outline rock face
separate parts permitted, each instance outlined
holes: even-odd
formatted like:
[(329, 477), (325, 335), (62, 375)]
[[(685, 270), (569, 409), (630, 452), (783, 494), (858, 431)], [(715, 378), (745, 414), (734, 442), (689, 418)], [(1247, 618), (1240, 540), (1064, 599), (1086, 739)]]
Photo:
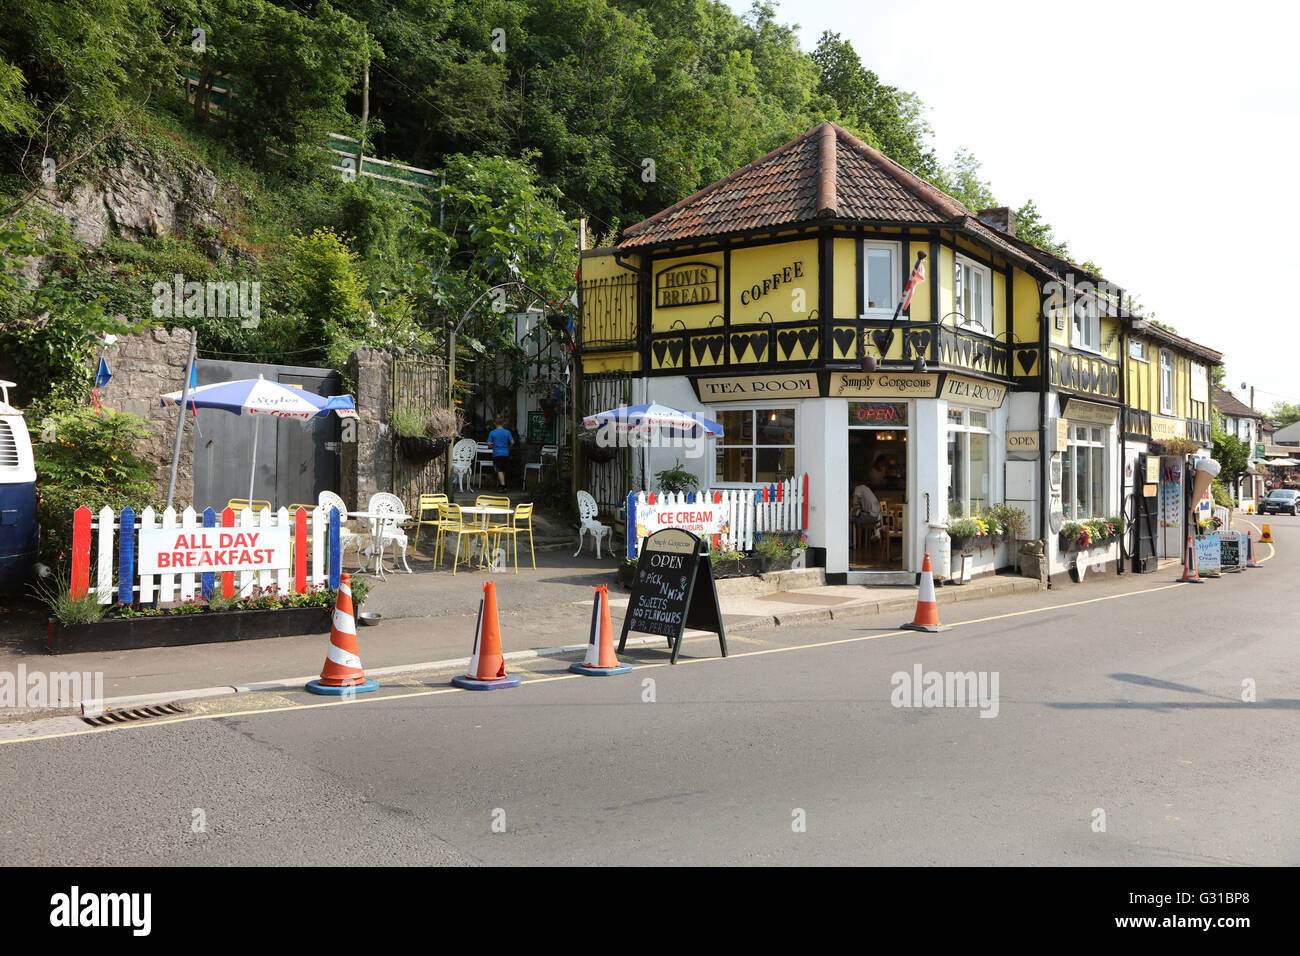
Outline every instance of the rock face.
[(227, 225), (223, 213), (228, 204), (213, 173), (198, 163), (162, 162), (140, 148), (128, 147), (125, 162), (118, 168), (98, 172), (92, 181), (78, 183), (66, 193), (54, 187), (41, 200), (46, 207), (69, 221), (75, 238), (96, 248), (113, 235), (131, 239), (190, 233), (198, 226), (210, 226), (219, 231)]

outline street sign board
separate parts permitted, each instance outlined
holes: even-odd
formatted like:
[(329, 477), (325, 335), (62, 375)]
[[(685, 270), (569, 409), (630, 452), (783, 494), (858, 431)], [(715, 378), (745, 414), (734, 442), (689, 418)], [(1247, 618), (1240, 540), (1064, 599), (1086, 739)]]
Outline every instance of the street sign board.
[(675, 663), (679, 654), (684, 632), (688, 627), (718, 633), (722, 656), (727, 656), (727, 646), (709, 558), (698, 536), (678, 528), (666, 528), (646, 537), (637, 564), (637, 574), (624, 620), (618, 651), (623, 652), (630, 630), (666, 637), (672, 650), (671, 662)]

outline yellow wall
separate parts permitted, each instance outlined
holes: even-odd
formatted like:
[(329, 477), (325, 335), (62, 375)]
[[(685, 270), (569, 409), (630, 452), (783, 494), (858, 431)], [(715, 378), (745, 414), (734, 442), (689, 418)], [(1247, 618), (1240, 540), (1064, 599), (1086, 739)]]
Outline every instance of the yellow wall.
[(858, 277), (857, 273), (856, 256), (857, 240), (849, 238), (837, 238), (833, 241), (834, 257), (834, 279), (835, 283), (833, 313), (826, 318), (856, 318)]
[[(615, 319), (610, 312), (596, 309), (597, 304), (607, 304), (608, 296), (587, 295), (582, 298), (583, 311), (579, 333), (580, 340), (591, 341), (608, 340), (614, 333)], [(626, 278), (635, 280), (636, 273), (619, 265), (612, 253), (592, 256), (585, 256), (580, 260), (583, 281)], [(638, 304), (634, 286), (624, 289), (620, 295), (623, 299), (624, 312), (628, 311), (635, 316)], [(626, 261), (634, 267), (640, 261), (640, 256), (629, 256)], [(599, 303), (602, 298), (606, 299), (606, 303)], [(635, 335), (635, 325), (630, 331)]]
[[(916, 287), (909, 309), (912, 320), (919, 322), (928, 322), (930, 318), (930, 303), (934, 279), (934, 264), (927, 259), (925, 268), (926, 280)], [(909, 278), (919, 252), (924, 251), (929, 255), (929, 241), (911, 241), (904, 246), (907, 251), (906, 267)]]
[[(817, 240), (811, 239), (795, 242), (763, 245), (733, 250), (731, 254), (731, 288), (730, 317), (732, 326), (769, 321), (763, 313), (769, 313), (775, 322), (808, 321), (810, 313), (818, 307), (819, 278)], [(667, 330), (656, 314), (655, 331)]]
[[(936, 268), (928, 277), (933, 283), (931, 291), (939, 297), (938, 315), (942, 317), (953, 311), (955, 302), (953, 280), (955, 261), (953, 250), (947, 244), (940, 244), (938, 255), (939, 261)], [(928, 320), (928, 315), (924, 317)]]

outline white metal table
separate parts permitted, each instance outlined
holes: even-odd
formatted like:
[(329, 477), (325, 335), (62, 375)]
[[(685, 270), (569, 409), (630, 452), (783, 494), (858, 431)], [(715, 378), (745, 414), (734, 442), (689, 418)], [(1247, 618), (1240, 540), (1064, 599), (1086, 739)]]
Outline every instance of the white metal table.
[[(371, 542), (368, 548), (373, 549), (375, 556), (375, 567), (373, 573), (377, 574), (381, 579), (386, 580), (382, 563), (384, 535), (384, 531), (390, 523), (395, 526), (411, 520), (412, 516), (408, 514), (389, 511), (355, 511), (347, 513), (349, 517), (367, 519), (372, 522)], [(377, 536), (378, 544), (374, 541)], [(408, 565), (407, 572), (411, 573)]]
[[(482, 518), (480, 526), (484, 534), (480, 567), (488, 567), (487, 552), (487, 535), (492, 530), (488, 522), (491, 516), (509, 516), (513, 514), (513, 509), (490, 506), (463, 506), (459, 509), (463, 515), (476, 515)], [(472, 549), (469, 556), (472, 560)]]

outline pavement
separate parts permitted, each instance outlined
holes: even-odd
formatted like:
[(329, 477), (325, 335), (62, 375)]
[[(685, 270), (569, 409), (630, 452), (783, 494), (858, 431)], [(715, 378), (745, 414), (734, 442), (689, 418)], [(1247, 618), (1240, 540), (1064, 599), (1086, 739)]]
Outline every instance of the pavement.
[[(470, 653), (484, 580), (495, 581), (503, 649), (514, 659), (558, 655), (586, 645), (594, 586), (610, 584), (611, 620), (618, 635), (630, 593), (615, 582), (616, 558), (596, 559), (589, 549), (576, 558), (571, 551), (538, 552), (537, 567), (488, 576), (485, 572), (436, 570), (427, 555), (411, 556), (412, 574), (388, 571), (384, 579), (368, 573), (362, 578), (372, 585), (362, 610), (384, 614), (379, 626), (358, 628), (360, 650), (366, 671), (381, 676), (433, 664), (467, 662)], [(319, 672), (328, 638), (319, 634), (252, 641), (49, 656), (44, 650), (44, 617), (36, 613), (9, 618), (0, 628), (0, 672), (15, 672), (19, 664), (35, 669), (102, 673), (107, 707), (239, 692), (240, 688), (299, 685)], [(825, 586), (819, 570), (777, 573), (761, 583), (750, 577), (717, 581), (724, 627), (729, 634), (767, 626), (792, 626), (882, 614), (899, 623), (912, 619), (919, 590), (914, 587)], [(1017, 576), (993, 575), (963, 585), (937, 588), (939, 606), (988, 597), (1037, 591), (1039, 582)], [(0, 721), (47, 716), (39, 711), (0, 710)]]
[[(1300, 751), (1295, 722), (1300, 610), (1292, 599), (1300, 518), (1271, 521), (1279, 546), (1261, 548), (1264, 567), (1196, 585), (1176, 584), (1177, 571), (1089, 577), (1084, 584), (940, 605), (944, 633), (901, 631), (892, 611), (785, 625), (768, 623), (736, 631), (726, 660), (710, 636), (689, 638), (675, 667), (660, 642), (628, 647), (629, 676), (593, 679), (567, 673), (567, 657), (535, 657), (511, 666), (523, 686), (484, 695), (447, 686), (452, 668), (413, 669), (356, 700), (321, 700), (289, 686), (193, 700), (180, 715), (94, 729), (74, 720), (0, 737), (0, 774), (7, 782), (7, 811), (0, 825), (0, 860), (10, 864), (317, 864), (325, 852), (354, 864), (754, 864), (1242, 866), (1300, 864), (1300, 799), (1293, 782)], [(990, 700), (900, 699), (899, 689), (920, 673), (988, 678)]]

